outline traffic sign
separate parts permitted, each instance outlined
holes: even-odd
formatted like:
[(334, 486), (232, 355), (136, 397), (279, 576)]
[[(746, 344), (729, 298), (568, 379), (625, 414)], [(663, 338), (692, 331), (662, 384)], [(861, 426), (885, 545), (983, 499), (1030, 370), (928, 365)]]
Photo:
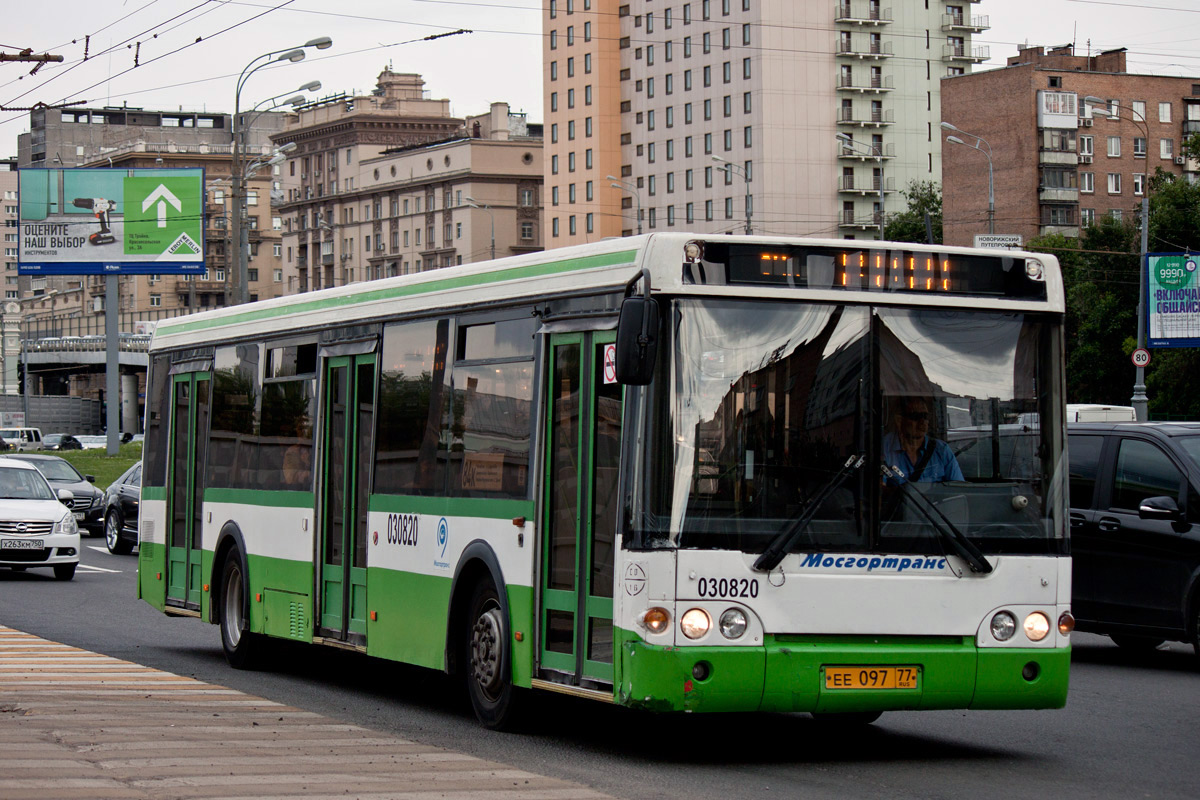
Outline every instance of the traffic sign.
[(1131, 358), (1133, 364), (1137, 367), (1145, 367), (1150, 363), (1151, 357), (1150, 353), (1147, 349), (1139, 348), (1133, 351)]
[(974, 236), (974, 247), (981, 248), (1021, 249), (1022, 245), (1022, 235), (998, 234), (978, 234)]

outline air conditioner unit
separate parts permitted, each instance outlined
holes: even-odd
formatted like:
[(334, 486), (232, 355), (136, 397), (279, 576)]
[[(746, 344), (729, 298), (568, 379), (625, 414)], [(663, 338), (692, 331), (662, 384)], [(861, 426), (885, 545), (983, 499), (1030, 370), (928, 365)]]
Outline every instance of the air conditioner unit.
[(1093, 127), (1093, 119), (1089, 118), (1084, 118), (1080, 120), (1083, 127)]
[(1079, 155), (1079, 164), (1091, 164), (1093, 159), (1092, 155)]
[(1186, 165), (1186, 158), (1181, 156), (1175, 158), (1175, 164), (1180, 165)]

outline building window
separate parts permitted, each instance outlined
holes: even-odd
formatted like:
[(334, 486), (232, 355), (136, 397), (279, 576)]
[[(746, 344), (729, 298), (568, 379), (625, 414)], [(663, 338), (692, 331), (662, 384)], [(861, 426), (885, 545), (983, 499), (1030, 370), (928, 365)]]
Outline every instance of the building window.
[(1135, 173), (1133, 176), (1133, 194), (1139, 196), (1144, 195), (1145, 181), (1145, 174), (1139, 173)]
[(1081, 193), (1094, 193), (1094, 172), (1080, 172), (1079, 176)]
[(534, 227), (532, 222), (522, 222), (520, 229), (521, 240), (528, 241), (533, 239), (533, 229)]
[(1111, 157), (1119, 157), (1121, 154), (1121, 141), (1119, 136), (1107, 136), (1107, 155)]
[(1094, 140), (1093, 136), (1089, 135), (1084, 135), (1079, 137), (1079, 154), (1090, 156), (1094, 154), (1093, 144)]
[(1165, 138), (1160, 140), (1160, 159), (1169, 161), (1173, 160), (1174, 155), (1173, 144), (1173, 139)]
[(1160, 102), (1158, 105), (1158, 116), (1160, 122), (1169, 123), (1172, 121), (1172, 106), (1170, 102)]
[(152, 307), (158, 307), (162, 305), (162, 298), (161, 294), (151, 293), (149, 296), (149, 305)]
[(1121, 173), (1108, 173), (1108, 194), (1121, 194)]
[(1135, 137), (1133, 140), (1133, 154), (1134, 158), (1146, 158), (1147, 152), (1147, 143), (1145, 138), (1141, 137)]
[(1088, 226), (1094, 225), (1095, 221), (1095, 210), (1090, 208), (1083, 208), (1080, 210), (1081, 218), (1081, 225)]
[(1146, 121), (1146, 101), (1135, 100), (1131, 102), (1132, 118), (1137, 121)]

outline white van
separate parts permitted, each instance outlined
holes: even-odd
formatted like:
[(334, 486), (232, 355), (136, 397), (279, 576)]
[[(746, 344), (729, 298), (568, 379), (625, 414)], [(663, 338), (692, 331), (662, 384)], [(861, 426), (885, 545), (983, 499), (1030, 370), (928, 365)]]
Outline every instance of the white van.
[(1135, 409), (1131, 406), (1119, 406), (1096, 404), (1066, 404), (1066, 422), (1113, 422), (1136, 421)]
[(40, 429), (30, 427), (0, 428), (0, 438), (15, 451), (33, 451), (43, 449), (42, 438)]

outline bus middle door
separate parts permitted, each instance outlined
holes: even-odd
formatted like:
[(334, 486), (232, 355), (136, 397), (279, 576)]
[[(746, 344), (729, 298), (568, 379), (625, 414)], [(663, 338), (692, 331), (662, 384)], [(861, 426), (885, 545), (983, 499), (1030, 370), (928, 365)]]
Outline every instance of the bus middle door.
[(170, 528), (168, 539), (167, 604), (200, 611), (201, 591), (204, 582), (202, 571), (202, 507), (206, 453), (209, 436), (211, 374), (204, 372), (191, 372), (171, 376), (171, 435), (169, 444), (168, 517)]

